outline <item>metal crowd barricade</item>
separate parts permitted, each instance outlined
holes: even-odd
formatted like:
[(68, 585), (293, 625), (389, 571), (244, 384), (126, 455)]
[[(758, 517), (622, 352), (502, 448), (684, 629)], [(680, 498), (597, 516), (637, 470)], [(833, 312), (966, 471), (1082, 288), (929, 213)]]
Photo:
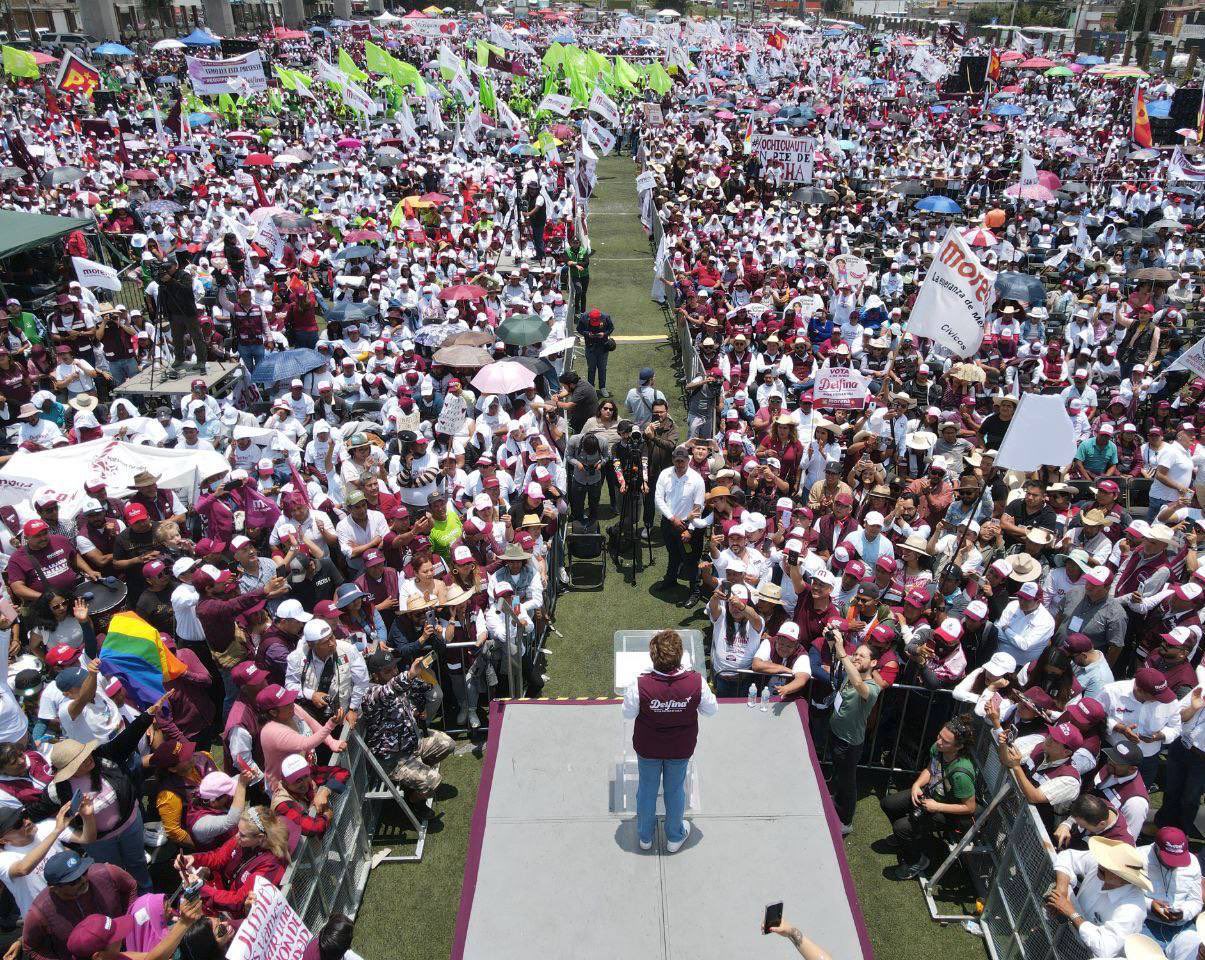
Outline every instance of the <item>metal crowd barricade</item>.
[(350, 770), (345, 792), (333, 802), (330, 826), (320, 837), (303, 838), (294, 851), (290, 865), (281, 883), (281, 888), (290, 904), (303, 919), (311, 931), (318, 931), (332, 914), (342, 913), (354, 918), (361, 902), (373, 863), (372, 842), (386, 803), (393, 800), (415, 834), (413, 853), (388, 856), (382, 859), (393, 862), (412, 862), (421, 860), (425, 846), (426, 824), (415, 816), (402, 794), (370, 752), (357, 732), (346, 731), (347, 749), (336, 757), (338, 764)]
[[(980, 783), (980, 797), (986, 800), (970, 829), (951, 848), (949, 854), (928, 879), (920, 880), (932, 918), (941, 922), (964, 922), (978, 927), (992, 958), (1023, 958), (1027, 960), (1090, 960), (1092, 953), (1079, 938), (1074, 927), (1049, 913), (1043, 901), (1054, 880), (1054, 846), (1037, 812), (1018, 789), (1013, 778), (1000, 761), (990, 726), (981, 722), (974, 756)], [(983, 903), (979, 916), (942, 913), (933, 896), (951, 867), (961, 860)]]

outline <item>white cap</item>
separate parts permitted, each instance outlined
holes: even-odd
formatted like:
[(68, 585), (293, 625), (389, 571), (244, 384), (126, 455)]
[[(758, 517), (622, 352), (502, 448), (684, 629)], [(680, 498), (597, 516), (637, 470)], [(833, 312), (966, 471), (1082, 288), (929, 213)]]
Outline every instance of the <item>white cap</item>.
[(298, 378), (293, 378), (290, 383), (290, 388), (297, 387), (304, 387), (304, 384), (302, 380)]
[(239, 535), (232, 538), (230, 542), (230, 545), (233, 550), (237, 550), (249, 545), (252, 543), (246, 536)]
[(197, 561), (191, 557), (181, 557), (175, 561), (172, 566), (171, 571), (174, 577), (179, 578), (190, 571), (197, 565)]
[(837, 577), (833, 572), (826, 570), (820, 570), (813, 576), (813, 580), (831, 587), (835, 586), (838, 581)]
[(276, 611), (276, 618), (294, 620), (304, 623), (310, 622), (314, 618), (311, 614), (305, 611), (300, 601), (291, 598), (282, 602), (278, 607)]
[(776, 635), (798, 641), (799, 637), (799, 627), (797, 623), (792, 620), (788, 619), (779, 627)]
[(999, 678), (1015, 671), (1017, 667), (1015, 659), (1006, 652), (999, 651), (994, 653), (984, 666), (984, 671), (990, 676)]
[(308, 768), (309, 764), (305, 757), (299, 754), (290, 754), (283, 758), (281, 762), (281, 773), (283, 778), (288, 778)]
[(864, 526), (883, 526), (885, 521), (881, 513), (877, 511), (871, 511), (866, 514), (863, 523)]
[(329, 623), (324, 620), (316, 619), (312, 619), (304, 625), (303, 637), (306, 643), (313, 644), (319, 642), (331, 635), (333, 631)]

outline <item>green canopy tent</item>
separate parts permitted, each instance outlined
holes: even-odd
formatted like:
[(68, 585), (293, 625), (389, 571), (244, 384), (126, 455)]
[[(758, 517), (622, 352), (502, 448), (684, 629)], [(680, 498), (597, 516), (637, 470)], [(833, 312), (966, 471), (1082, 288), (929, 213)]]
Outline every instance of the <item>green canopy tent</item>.
[(4, 259), (49, 243), (76, 230), (94, 231), (95, 223), (90, 220), (79, 219), (11, 211), (0, 211), (0, 259)]

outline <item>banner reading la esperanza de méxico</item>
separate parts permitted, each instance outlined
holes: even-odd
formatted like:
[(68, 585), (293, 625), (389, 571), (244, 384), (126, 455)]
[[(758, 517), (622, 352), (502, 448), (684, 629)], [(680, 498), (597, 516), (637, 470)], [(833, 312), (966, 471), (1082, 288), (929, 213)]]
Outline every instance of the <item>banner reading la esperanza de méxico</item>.
[(231, 81), (245, 80), (252, 92), (258, 93), (267, 90), (267, 83), (261, 54), (257, 50), (238, 57), (212, 60), (190, 57), (185, 57), (190, 81), (195, 92), (199, 95), (246, 92), (241, 83)]
[(930, 338), (959, 357), (971, 356), (977, 352), (982, 342), (987, 317), (995, 300), (995, 272), (984, 267), (956, 228), (951, 227), (936, 252), (912, 309), (906, 330), (913, 335)]

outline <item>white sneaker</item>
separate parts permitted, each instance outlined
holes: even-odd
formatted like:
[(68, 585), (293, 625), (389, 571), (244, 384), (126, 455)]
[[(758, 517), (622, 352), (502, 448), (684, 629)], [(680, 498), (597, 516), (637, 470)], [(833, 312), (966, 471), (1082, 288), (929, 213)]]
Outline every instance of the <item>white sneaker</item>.
[(469, 714), (468, 721), (470, 729), (475, 730), (480, 728), (481, 722), (476, 711), (473, 711)]
[(653, 841), (644, 841), (638, 839), (639, 848), (643, 851), (648, 851), (652, 849), (653, 845)]
[(853, 833), (854, 827), (852, 823), (848, 824), (843, 823), (841, 827), (841, 835), (844, 837)]
[(685, 832), (681, 840), (677, 842), (673, 842), (667, 841), (666, 848), (668, 853), (673, 854), (677, 852), (684, 844), (691, 834), (692, 826), (690, 820), (684, 820)]

